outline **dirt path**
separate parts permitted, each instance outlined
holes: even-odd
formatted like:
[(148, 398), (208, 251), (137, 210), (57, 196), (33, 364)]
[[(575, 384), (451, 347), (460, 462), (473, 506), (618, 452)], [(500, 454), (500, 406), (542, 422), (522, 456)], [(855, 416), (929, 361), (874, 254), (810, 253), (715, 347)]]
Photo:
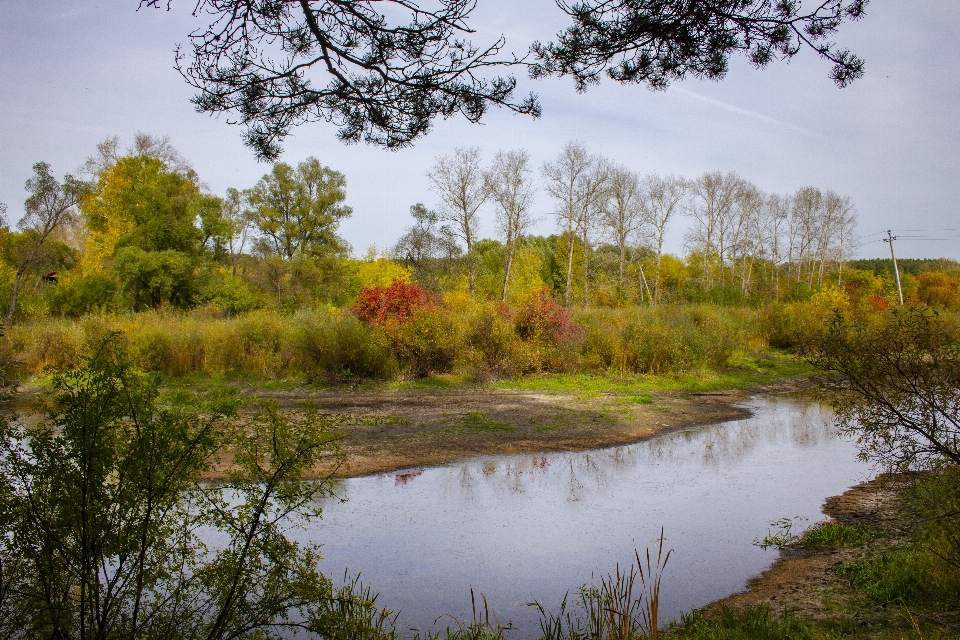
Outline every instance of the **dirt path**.
[(636, 442), (672, 430), (746, 417), (749, 412), (732, 404), (748, 396), (737, 392), (710, 394), (664, 393), (643, 394), (611, 393), (535, 392), (479, 389), (448, 391), (304, 391), (256, 392), (258, 396), (276, 399), (284, 409), (295, 410), (310, 402), (321, 412), (354, 415), (356, 425), (349, 428), (344, 443), (348, 466), (341, 475), (352, 477), (416, 467), (437, 465), (477, 455), (579, 450)]

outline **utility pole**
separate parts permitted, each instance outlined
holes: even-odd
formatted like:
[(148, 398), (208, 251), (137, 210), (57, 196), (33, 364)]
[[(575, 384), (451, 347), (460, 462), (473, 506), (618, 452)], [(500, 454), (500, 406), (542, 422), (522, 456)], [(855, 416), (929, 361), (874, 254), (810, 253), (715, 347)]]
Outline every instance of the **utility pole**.
[(897, 284), (900, 305), (903, 305), (903, 298), (900, 277), (894, 250), (894, 241), (898, 236), (892, 236), (890, 230), (888, 230), (888, 239), (884, 239), (884, 241), (889, 243), (891, 251), (891, 255)]

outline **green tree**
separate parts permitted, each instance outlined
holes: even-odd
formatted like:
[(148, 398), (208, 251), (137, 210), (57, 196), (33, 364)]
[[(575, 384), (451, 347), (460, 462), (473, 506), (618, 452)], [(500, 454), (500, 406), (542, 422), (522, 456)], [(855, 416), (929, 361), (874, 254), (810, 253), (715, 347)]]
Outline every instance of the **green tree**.
[(210, 196), (202, 196), (193, 173), (172, 171), (162, 160), (147, 156), (129, 156), (121, 158), (100, 173), (96, 185), (82, 201), (81, 209), (86, 219), (89, 233), (83, 260), (86, 274), (112, 274), (132, 300), (134, 311), (148, 303), (155, 307), (165, 303), (184, 305), (190, 302), (192, 274), (201, 252), (202, 231), (195, 226), (199, 211), (211, 209)]
[(25, 188), (30, 194), (25, 203), (25, 215), (17, 224), (23, 233), (9, 239), (5, 252), (15, 271), (7, 317), (8, 326), (13, 324), (20, 284), (24, 275), (34, 268), (47, 263), (63, 263), (62, 257), (58, 260), (58, 255), (63, 254), (61, 243), (51, 243), (51, 236), (66, 223), (72, 214), (82, 191), (81, 183), (67, 174), (62, 184), (51, 175), (49, 163), (39, 162), (33, 166), (34, 175), (26, 183)]
[(350, 215), (352, 210), (342, 204), (346, 197), (346, 179), (342, 174), (322, 165), (316, 158), (309, 157), (295, 168), (285, 163), (278, 163), (246, 194), (256, 224), (262, 235), (257, 245), (261, 253), (276, 255), (285, 260), (301, 257), (323, 257), (342, 254), (346, 249), (345, 243), (336, 233), (340, 220)]
[[(30, 430), (8, 419), (0, 425), (0, 557), (3, 568), (0, 596), (0, 635), (10, 638), (278, 638), (299, 629), (309, 637), (380, 637), (384, 621), (368, 594), (356, 593), (352, 584), (337, 590), (316, 569), (318, 547), (297, 544), (284, 537), (287, 526), (319, 516), (318, 498), (329, 494), (329, 474), (340, 464), (339, 439), (329, 421), (310, 411), (292, 422), (267, 403), (241, 427), (226, 421), (237, 405), (229, 399), (213, 400), (184, 397), (159, 401), (156, 381), (129, 370), (111, 338), (95, 349), (84, 367), (55, 377), (45, 421)], [(320, 481), (306, 482), (301, 479), (307, 470), (323, 470)], [(214, 468), (224, 477), (223, 482), (201, 482)]]
[(841, 430), (858, 437), (863, 457), (902, 470), (931, 468), (944, 463), (960, 465), (960, 327), (957, 316), (939, 313), (924, 307), (897, 309), (877, 317), (851, 321), (838, 312), (825, 329), (804, 345), (805, 356), (819, 369), (837, 375), (828, 386)]

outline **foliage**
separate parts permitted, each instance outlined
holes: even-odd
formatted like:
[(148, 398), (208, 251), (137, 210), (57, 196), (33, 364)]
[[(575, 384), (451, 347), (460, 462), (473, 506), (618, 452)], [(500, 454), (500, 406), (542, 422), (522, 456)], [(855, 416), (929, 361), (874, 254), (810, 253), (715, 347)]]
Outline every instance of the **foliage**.
[(339, 256), (346, 251), (346, 244), (336, 233), (340, 220), (351, 215), (352, 210), (342, 204), (346, 197), (346, 178), (340, 173), (322, 165), (316, 158), (309, 157), (295, 168), (283, 162), (275, 163), (270, 172), (245, 194), (253, 215), (253, 220), (262, 235), (258, 240), (257, 247), (261, 254), (278, 256), (285, 260), (306, 256), (313, 257)]
[(740, 609), (728, 606), (720, 606), (707, 614), (697, 611), (682, 615), (679, 623), (672, 623), (664, 637), (673, 640), (738, 640), (746, 638), (753, 640), (810, 640), (835, 637), (806, 624), (790, 611), (778, 616), (774, 614), (769, 606), (762, 605)]
[(394, 280), (390, 287), (366, 287), (362, 289), (350, 310), (358, 319), (370, 325), (378, 325), (390, 322), (403, 323), (415, 311), (421, 309), (432, 309), (438, 304), (438, 300), (426, 290), (414, 284), (401, 280)]
[(598, 81), (602, 73), (621, 83), (645, 83), (656, 89), (665, 89), (671, 80), (680, 80), (687, 76), (718, 79), (726, 75), (729, 57), (738, 52), (747, 55), (753, 66), (762, 67), (777, 58), (792, 58), (805, 45), (833, 64), (831, 77), (841, 88), (863, 75), (863, 60), (845, 50), (838, 50), (827, 40), (845, 20), (857, 20), (863, 15), (866, 0), (856, 0), (847, 4), (838, 0), (822, 3), (809, 13), (802, 13), (797, 3), (771, 3), (760, 0), (686, 3), (677, 1), (619, 0), (615, 2), (595, 1), (561, 6), (573, 21), (572, 25), (558, 35), (556, 44), (535, 43), (532, 48), (538, 59), (531, 72), (533, 76), (572, 75), (580, 92)]
[[(2, 628), (4, 637), (279, 637), (296, 629), (321, 638), (333, 632), (381, 635), (384, 624), (373, 603), (353, 584), (338, 590), (316, 570), (318, 547), (298, 545), (283, 535), (288, 526), (320, 516), (316, 498), (329, 494), (329, 481), (303, 482), (300, 477), (310, 469), (328, 474), (341, 463), (336, 430), (321, 416), (308, 412), (292, 420), (268, 403), (241, 425), (232, 428), (225, 420), (237, 406), (232, 399), (180, 397), (160, 402), (155, 381), (136, 375), (125, 363), (112, 338), (95, 346), (81, 368), (56, 376), (45, 422), (29, 430), (8, 421), (2, 427), (0, 474), (4, 535), (0, 540), (3, 563)], [(218, 463), (225, 479), (219, 483), (199, 482)]]
[(917, 288), (916, 296), (922, 303), (934, 307), (942, 307), (952, 311), (960, 310), (960, 282), (943, 272), (925, 272), (916, 277)]
[(514, 322), (517, 334), (522, 338), (527, 340), (542, 341), (556, 345), (564, 345), (577, 342), (583, 339), (584, 330), (571, 320), (569, 311), (549, 296), (544, 289), (536, 292), (520, 305), (514, 316)]
[(804, 356), (820, 370), (840, 376), (826, 383), (840, 429), (858, 437), (863, 457), (898, 469), (927, 468), (941, 463), (960, 464), (960, 326), (955, 316), (943, 315), (922, 307), (898, 309), (872, 318), (850, 321), (839, 311), (827, 326), (803, 345)]
[(440, 218), (436, 211), (429, 210), (419, 203), (411, 207), (410, 212), (415, 224), (407, 228), (394, 247), (393, 252), (402, 263), (412, 269), (414, 278), (421, 286), (433, 291), (441, 291), (445, 285), (459, 270), (462, 251), (457, 243), (455, 233), (448, 225), (439, 225)]
[[(190, 48), (178, 60), (178, 68), (189, 84), (200, 92), (192, 100), (202, 112), (235, 114), (246, 127), (244, 139), (260, 159), (276, 160), (282, 150), (280, 144), (295, 125), (312, 121), (335, 122), (341, 139), (348, 142), (365, 141), (391, 148), (407, 146), (429, 130), (434, 117), (460, 114), (477, 123), (490, 105), (503, 106), (520, 113), (540, 115), (535, 95), (518, 102), (514, 99), (515, 79), (510, 77), (481, 78), (479, 71), (518, 62), (496, 59), (504, 40), (477, 48), (464, 37), (473, 30), (466, 24), (475, 5), (468, 3), (444, 3), (434, 11), (405, 0), (391, 0), (381, 13), (379, 5), (368, 2), (315, 6), (273, 0), (241, 9), (234, 0), (202, 0), (195, 12), (211, 16), (211, 24), (190, 34)], [(164, 6), (162, 0), (143, 0), (146, 6)], [(410, 21), (393, 27), (388, 16)], [(321, 73), (318, 85), (311, 80)]]
[(420, 307), (412, 310), (402, 321), (396, 316), (382, 325), (392, 344), (393, 350), (402, 367), (414, 377), (424, 377), (432, 373), (445, 373), (451, 371), (460, 348), (460, 335), (448, 311), (444, 309), (432, 309)]
[(800, 539), (800, 544), (815, 546), (848, 547), (861, 546), (876, 536), (877, 532), (866, 525), (858, 523), (850, 525), (837, 521), (827, 521), (818, 524), (804, 532)]
[(192, 301), (192, 290), (195, 261), (187, 254), (176, 250), (147, 251), (135, 246), (125, 246), (116, 252), (111, 271), (123, 284), (121, 291), (130, 301), (130, 306), (135, 312), (150, 308), (157, 308), (166, 303), (181, 307), (188, 307)]

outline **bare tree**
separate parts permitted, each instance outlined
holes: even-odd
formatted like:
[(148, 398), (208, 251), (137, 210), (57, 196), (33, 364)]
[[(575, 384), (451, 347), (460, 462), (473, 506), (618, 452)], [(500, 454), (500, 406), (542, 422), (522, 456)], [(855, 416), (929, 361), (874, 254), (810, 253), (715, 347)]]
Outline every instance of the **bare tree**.
[(22, 278), (43, 256), (43, 252), (50, 236), (72, 216), (82, 190), (81, 183), (68, 174), (61, 184), (50, 174), (50, 165), (44, 162), (38, 162), (33, 167), (34, 175), (25, 183), (25, 188), (30, 194), (25, 203), (25, 215), (18, 223), (18, 228), (22, 230), (24, 242), (16, 253), (15, 259), (16, 267), (7, 317), (8, 326), (13, 324), (19, 288)]
[(760, 249), (760, 239), (756, 232), (766, 197), (755, 185), (744, 180), (737, 192), (734, 205), (731, 209), (731, 219), (728, 229), (729, 240), (727, 244), (727, 250), (730, 257), (734, 278), (739, 268), (742, 295), (748, 295), (751, 282), (754, 262)]
[(608, 197), (607, 187), (610, 174), (610, 162), (598, 156), (593, 159), (590, 169), (585, 173), (581, 182), (579, 199), (580, 209), (578, 220), (583, 253), (583, 308), (589, 308), (590, 255), (592, 240), (597, 231), (597, 223), (605, 206), (605, 202)]
[(721, 282), (723, 282), (723, 270), (724, 234), (741, 180), (735, 173), (722, 174), (717, 172), (703, 174), (692, 182), (692, 192), (696, 197), (690, 204), (686, 212), (693, 218), (694, 225), (687, 235), (688, 244), (693, 248), (703, 252), (704, 285), (709, 288), (713, 283), (711, 266), (714, 259), (718, 259), (721, 272)]
[(496, 206), (496, 217), (498, 228), (504, 239), (505, 254), (503, 283), (501, 299), (505, 301), (507, 296), (510, 273), (517, 243), (524, 233), (535, 221), (530, 211), (535, 190), (530, 181), (529, 153), (524, 150), (505, 152), (498, 152), (491, 167), (485, 174), (485, 182), (489, 193)]
[(690, 191), (690, 183), (681, 177), (671, 175), (660, 178), (655, 172), (644, 177), (642, 184), (642, 194), (644, 206), (644, 215), (648, 224), (649, 237), (656, 251), (656, 262), (654, 278), (654, 302), (659, 303), (661, 295), (660, 285), (661, 275), (661, 266), (665, 236), (669, 223), (681, 209), (683, 203)]
[(639, 232), (645, 221), (639, 175), (621, 166), (615, 166), (610, 169), (607, 191), (608, 197), (602, 209), (602, 224), (616, 244), (619, 252), (618, 287), (618, 303), (623, 301), (628, 248)]
[(803, 187), (796, 192), (792, 198), (790, 220), (790, 232), (791, 263), (795, 263), (797, 268), (796, 281), (802, 281), (805, 268), (807, 272), (807, 285), (812, 288), (814, 272), (814, 257), (817, 251), (817, 242), (819, 238), (819, 228), (822, 222), (823, 195), (819, 189), (812, 187)]
[(134, 136), (133, 141), (127, 146), (121, 149), (120, 136), (109, 137), (97, 145), (97, 150), (95, 154), (87, 158), (78, 170), (78, 173), (88, 179), (95, 179), (100, 173), (114, 165), (124, 156), (143, 156), (161, 160), (170, 171), (184, 175), (193, 173), (193, 169), (189, 162), (172, 144), (169, 136), (156, 137), (142, 132), (137, 132)]
[(826, 207), (834, 211), (833, 216), (835, 220), (835, 233), (836, 237), (835, 258), (838, 270), (838, 286), (843, 285), (843, 264), (854, 252), (857, 246), (856, 228), (857, 218), (856, 210), (848, 196), (842, 197), (829, 190), (826, 195)]
[(469, 290), (472, 298), (475, 294), (475, 265), (473, 247), (476, 237), (477, 213), (489, 196), (480, 164), (480, 150), (475, 147), (455, 150), (453, 156), (439, 156), (427, 174), (431, 190), (440, 198), (439, 219), (451, 224), (454, 233), (465, 243), (469, 280)]
[(593, 163), (593, 159), (584, 145), (579, 142), (568, 142), (563, 148), (556, 161), (544, 164), (540, 172), (546, 181), (545, 190), (556, 202), (555, 217), (567, 240), (567, 249), (566, 280), (564, 302), (566, 306), (570, 305), (572, 284), (573, 262), (575, 243), (574, 238), (581, 210), (581, 199), (584, 195), (582, 184)]

